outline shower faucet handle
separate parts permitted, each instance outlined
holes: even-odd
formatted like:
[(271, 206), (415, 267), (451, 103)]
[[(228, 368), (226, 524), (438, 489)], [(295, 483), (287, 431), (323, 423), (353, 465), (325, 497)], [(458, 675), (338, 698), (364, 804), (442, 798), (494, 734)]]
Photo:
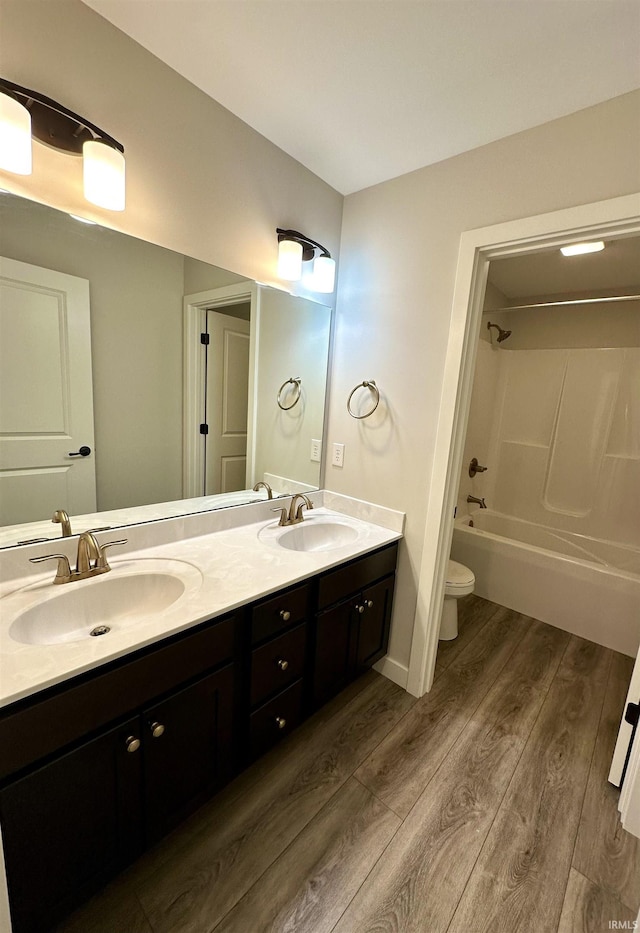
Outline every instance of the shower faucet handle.
[(470, 477), (474, 478), (477, 473), (481, 473), (486, 471), (488, 467), (482, 466), (478, 463), (478, 459), (474, 457), (470, 462), (468, 472)]

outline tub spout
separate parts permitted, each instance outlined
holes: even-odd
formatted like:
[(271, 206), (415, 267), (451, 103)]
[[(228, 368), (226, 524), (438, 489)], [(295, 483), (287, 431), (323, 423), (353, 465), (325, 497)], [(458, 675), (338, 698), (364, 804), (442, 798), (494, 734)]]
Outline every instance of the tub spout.
[(482, 510), (487, 508), (484, 497), (480, 498), (476, 497), (472, 495), (467, 495), (467, 503), (474, 503), (479, 505)]

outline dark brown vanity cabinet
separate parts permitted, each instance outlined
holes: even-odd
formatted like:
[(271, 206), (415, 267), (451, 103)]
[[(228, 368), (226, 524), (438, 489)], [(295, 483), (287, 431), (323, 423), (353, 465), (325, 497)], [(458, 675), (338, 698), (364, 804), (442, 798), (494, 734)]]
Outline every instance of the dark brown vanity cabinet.
[(253, 760), (273, 746), (301, 722), (305, 712), (305, 674), (308, 661), (307, 652), (308, 620), (310, 616), (311, 584), (305, 583), (252, 606), (250, 620), (251, 640), (249, 690), (249, 729), (248, 760)]
[[(11, 708), (0, 720), (0, 745), (3, 749), (0, 817), (14, 933), (30, 933), (47, 930), (75, 905), (208, 798), (233, 775), (235, 755), (233, 745), (235, 619), (215, 623), (93, 677), (69, 684), (34, 703)], [(36, 751), (37, 745), (52, 752), (44, 758)], [(14, 764), (20, 768), (17, 774), (9, 774)]]
[(388, 547), (321, 576), (318, 583), (318, 610), (314, 622), (313, 703), (316, 709), (341, 690), (359, 674), (370, 667), (387, 652), (397, 556), (397, 544)]
[(386, 653), (397, 555), (395, 543), (249, 605), (229, 617), (205, 623), (0, 710), (0, 816), (14, 933), (43, 933), (150, 844), (165, 834), (245, 766), (290, 733), (305, 717)]

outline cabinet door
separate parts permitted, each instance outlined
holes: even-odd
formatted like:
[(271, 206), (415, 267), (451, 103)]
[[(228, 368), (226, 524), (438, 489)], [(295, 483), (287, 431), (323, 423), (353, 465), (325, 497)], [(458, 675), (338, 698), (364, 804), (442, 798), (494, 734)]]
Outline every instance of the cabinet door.
[(233, 771), (232, 730), (233, 708), (233, 664), (208, 675), (146, 710), (143, 718), (147, 841), (153, 842), (171, 829), (229, 779)]
[(354, 662), (352, 658), (355, 643), (351, 636), (355, 600), (348, 600), (330, 609), (316, 615), (315, 630), (315, 648), (313, 694), (314, 706), (322, 704), (343, 689), (351, 679)]
[(139, 746), (139, 722), (137, 718), (101, 735), (5, 787), (0, 793), (0, 817), (14, 933), (27, 933), (48, 929), (80, 900), (92, 892), (108, 876), (139, 853), (142, 843), (141, 796), (142, 758)]
[(385, 655), (388, 644), (393, 592), (395, 577), (391, 575), (376, 584), (364, 589), (359, 604), (364, 610), (357, 613), (357, 667), (358, 671), (369, 668), (378, 660)]

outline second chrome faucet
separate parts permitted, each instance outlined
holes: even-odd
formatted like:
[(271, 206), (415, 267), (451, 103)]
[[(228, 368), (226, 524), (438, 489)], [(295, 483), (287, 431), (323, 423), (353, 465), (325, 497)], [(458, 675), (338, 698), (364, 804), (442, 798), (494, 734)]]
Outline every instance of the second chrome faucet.
[(100, 545), (95, 536), (92, 532), (88, 531), (80, 535), (78, 541), (76, 564), (76, 569), (72, 571), (67, 556), (63, 554), (53, 554), (29, 559), (34, 563), (39, 563), (54, 559), (58, 561), (58, 569), (54, 580), (54, 584), (63, 584), (81, 580), (107, 572), (111, 569), (104, 552), (108, 547), (126, 544), (128, 539), (110, 541)]
[[(313, 504), (307, 495), (303, 494), (295, 494), (292, 498), (288, 512), (286, 507), (271, 509), (275, 512), (280, 512), (280, 519), (278, 524), (281, 526), (287, 526), (297, 524), (303, 521), (302, 509), (306, 506), (307, 510), (313, 509)], [(296, 508), (296, 504), (299, 499), (303, 500)]]

